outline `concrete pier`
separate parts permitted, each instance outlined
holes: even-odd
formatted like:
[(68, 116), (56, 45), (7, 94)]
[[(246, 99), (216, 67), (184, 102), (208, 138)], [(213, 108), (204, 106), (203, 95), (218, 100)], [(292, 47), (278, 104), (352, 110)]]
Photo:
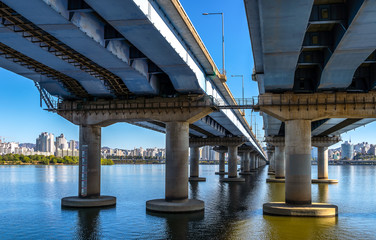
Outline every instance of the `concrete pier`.
[(244, 166), (244, 172), (250, 172), (250, 152), (248, 151), (246, 152), (244, 152), (243, 155), (245, 159)]
[[(267, 153), (269, 162), (268, 175), (275, 175), (275, 169), (274, 152), (274, 146), (273, 146), (269, 144), (268, 145)], [(259, 160), (258, 163), (259, 165)]]
[(250, 158), (251, 152), (249, 151), (244, 150), (242, 154), (242, 158), (244, 159), (243, 162), (244, 163), (243, 167), (243, 171), (240, 173), (238, 174), (243, 175), (251, 175), (252, 173), (250, 167), (251, 169), (250, 162)]
[(263, 210), (264, 214), (272, 215), (295, 216), (325, 217), (336, 216), (338, 212), (337, 206), (328, 204), (312, 204), (311, 197), (311, 120), (302, 120), (289, 120), (285, 122), (285, 134), (286, 156), (285, 203), (277, 202), (263, 204)]
[(317, 165), (318, 169), (318, 179), (328, 179), (328, 148), (326, 147), (318, 147), (318, 161)]
[(311, 204), (311, 120), (290, 120), (285, 122), (286, 160), (286, 172), (285, 195), (286, 204), (304, 205)]
[(195, 146), (190, 148), (190, 174), (189, 181), (206, 181), (206, 178), (200, 177), (199, 176), (199, 158), (200, 154), (199, 147)]
[(279, 145), (281, 146), (275, 146), (275, 178), (278, 179), (284, 179), (285, 177), (285, 146), (283, 145)]
[[(276, 176), (266, 179), (266, 182), (271, 183), (281, 183), (285, 182), (285, 137), (274, 136), (272, 137), (267, 137), (265, 140), (268, 144), (273, 146), (275, 150), (271, 153), (272, 157), (271, 159), (272, 163), (272, 167), (274, 165), (275, 172), (269, 172), (269, 175), (274, 175)], [(270, 149), (272, 149), (271, 147), (270, 145)]]
[(219, 172), (215, 172), (215, 174), (220, 175), (224, 175), (229, 173), (227, 172), (225, 172), (225, 155), (227, 151), (225, 150), (217, 150), (215, 151), (219, 152)]
[(316, 179), (312, 179), (312, 183), (328, 183), (326, 184), (338, 183), (338, 179), (329, 179), (328, 176), (328, 147), (338, 142), (339, 142), (340, 138), (337, 136), (333, 137), (318, 137), (312, 138), (312, 145), (316, 146), (318, 150), (317, 168), (318, 178)]
[(79, 148), (80, 151), (79, 156), (79, 182), (78, 197), (67, 197), (62, 199), (62, 206), (71, 207), (98, 207), (116, 205), (116, 198), (109, 196), (101, 196), (100, 193), (101, 161), (101, 127), (97, 125), (80, 125)]
[(176, 213), (181, 212), (185, 212), (200, 211), (204, 209), (204, 202), (199, 200), (192, 199), (188, 199), (188, 160), (189, 138), (189, 122), (166, 122), (166, 162), (165, 166), (166, 170), (165, 185), (165, 199), (159, 199), (147, 201), (146, 206), (147, 210), (159, 212), (172, 212)]
[(255, 171), (256, 169), (256, 164), (257, 158), (255, 153), (250, 153), (250, 171)]
[(224, 178), (220, 180), (223, 182), (243, 182), (246, 180), (243, 178), (238, 178), (237, 171), (237, 160), (238, 146), (236, 145), (230, 145), (232, 146), (228, 146), (228, 178)]

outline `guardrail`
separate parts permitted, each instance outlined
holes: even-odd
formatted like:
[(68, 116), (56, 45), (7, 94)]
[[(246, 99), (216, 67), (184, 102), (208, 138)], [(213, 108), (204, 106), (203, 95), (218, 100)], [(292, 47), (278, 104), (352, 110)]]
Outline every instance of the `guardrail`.
[(233, 104), (229, 104), (225, 101), (221, 99), (216, 99), (216, 103), (218, 108), (223, 109), (251, 109), (255, 108), (258, 104), (259, 100), (259, 97), (254, 97), (250, 98), (235, 98), (235, 103)]
[(133, 99), (121, 100), (116, 99), (108, 100), (104, 100), (104, 99), (88, 101), (82, 100), (63, 100), (59, 99), (53, 103), (53, 107), (49, 107), (45, 110), (56, 112), (69, 111), (104, 111), (141, 110), (154, 110), (158, 111), (160, 109), (175, 109), (192, 108), (209, 107), (217, 109), (218, 104), (216, 100), (211, 96), (180, 96), (175, 98), (166, 98), (158, 97), (152, 98), (142, 97)]

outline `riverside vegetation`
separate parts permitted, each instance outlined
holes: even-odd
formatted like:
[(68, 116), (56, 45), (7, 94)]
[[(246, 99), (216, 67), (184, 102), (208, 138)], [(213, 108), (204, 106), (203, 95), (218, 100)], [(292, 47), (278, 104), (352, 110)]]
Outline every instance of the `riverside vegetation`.
[[(28, 156), (17, 154), (7, 154), (5, 155), (0, 155), (0, 165), (77, 165), (79, 162), (79, 157), (66, 156), (64, 157), (57, 157), (52, 155), (50, 156), (36, 155), (32, 155)], [(110, 159), (101, 159), (101, 164), (104, 165), (112, 165), (115, 163)]]

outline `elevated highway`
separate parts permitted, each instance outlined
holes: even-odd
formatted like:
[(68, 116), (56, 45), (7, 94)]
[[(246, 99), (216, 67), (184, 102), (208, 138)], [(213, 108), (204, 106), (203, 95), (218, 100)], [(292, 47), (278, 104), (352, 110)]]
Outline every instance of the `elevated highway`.
[[(244, 1), (251, 35), (253, 53), (255, 61), (254, 79), (259, 83), (260, 95), (266, 92), (273, 93), (278, 93), (287, 91), (296, 93), (333, 92), (343, 91), (348, 92), (366, 92), (374, 90), (375, 53), (376, 45), (373, 40), (374, 34), (374, 15), (376, 11), (374, 1), (318, 1), (308, 0), (296, 2), (292, 1), (278, 2), (272, 0), (268, 1)], [(312, 122), (312, 136), (330, 135), (335, 136), (364, 125), (373, 122), (375, 118), (361, 119), (331, 118)], [(264, 114), (265, 136), (284, 136), (284, 124), (277, 119)]]
[[(229, 177), (237, 178), (237, 147), (243, 145), (252, 156), (253, 161), (259, 164), (266, 161), (266, 155), (239, 109), (218, 109), (214, 100), (224, 102), (228, 105), (237, 105), (226, 84), (226, 76), (220, 74), (216, 66), (181, 5), (177, 0), (168, 1), (164, 0), (107, 0), (0, 0), (0, 66), (34, 81), (47, 105), (48, 110), (56, 112), (73, 123), (80, 126), (80, 173), (79, 198), (63, 199), (63, 205), (76, 206), (89, 206), (114, 204), (114, 198), (100, 197), (100, 150), (101, 128), (119, 122), (126, 122), (161, 132), (166, 132), (167, 159), (166, 164), (166, 194), (161, 207), (160, 202), (150, 203), (157, 209), (152, 210), (183, 211), (203, 209), (203, 202), (182, 202), (171, 207), (170, 202), (176, 200), (187, 200), (188, 194), (187, 160), (190, 140), (195, 148), (209, 143), (219, 147), (228, 146), (232, 168)], [(192, 160), (191, 168), (198, 167), (198, 161)], [(251, 155), (247, 154), (243, 156), (249, 160)], [(95, 202), (86, 200), (95, 197)]]
[[(304, 0), (300, 1), (252, 0), (244, 0), (251, 40), (254, 59), (254, 70), (253, 79), (258, 83), (261, 101), (256, 108), (262, 111), (265, 133), (269, 142), (269, 155), (272, 160), (275, 147), (275, 164), (271, 164), (271, 169), (276, 168), (276, 176), (284, 178), (286, 173), (286, 202), (294, 205), (311, 204), (310, 150), (312, 145), (318, 147), (319, 153), (318, 176), (324, 183), (327, 178), (327, 148), (338, 141), (340, 134), (372, 122), (376, 119), (374, 99), (376, 61), (375, 56), (376, 42), (374, 41), (376, 25), (376, 2), (367, 0)], [(268, 205), (263, 209), (269, 213), (274, 212), (273, 208)], [(288, 214), (294, 214), (294, 210), (288, 209)], [(302, 214), (308, 214), (310, 210), (305, 209)], [(286, 170), (284, 163), (286, 157)]]

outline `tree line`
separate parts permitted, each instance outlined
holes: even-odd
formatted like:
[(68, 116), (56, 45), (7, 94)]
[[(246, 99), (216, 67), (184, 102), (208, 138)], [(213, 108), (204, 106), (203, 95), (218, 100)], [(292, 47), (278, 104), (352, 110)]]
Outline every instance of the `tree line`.
[[(8, 154), (4, 155), (0, 155), (0, 165), (20, 165), (29, 164), (52, 165), (77, 165), (79, 162), (79, 157), (72, 156), (58, 157), (57, 157), (53, 155), (48, 156), (38, 155), (33, 155), (27, 156), (19, 154)], [(112, 160), (110, 159), (101, 159), (101, 164), (104, 165), (112, 165), (114, 164)]]

